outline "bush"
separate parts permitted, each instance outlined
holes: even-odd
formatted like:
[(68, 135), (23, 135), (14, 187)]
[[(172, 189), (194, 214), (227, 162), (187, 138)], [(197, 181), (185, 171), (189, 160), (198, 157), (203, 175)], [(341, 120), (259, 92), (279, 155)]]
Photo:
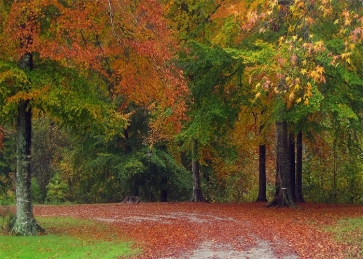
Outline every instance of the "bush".
[(4, 232), (7, 233), (11, 230), (14, 223), (15, 218), (15, 214), (11, 209), (6, 200), (1, 200), (0, 203), (0, 232)]
[(66, 201), (67, 191), (68, 193), (68, 188), (67, 184), (63, 182), (57, 174), (56, 174), (48, 185), (47, 188), (47, 195), (46, 200), (47, 202), (57, 204), (62, 203)]

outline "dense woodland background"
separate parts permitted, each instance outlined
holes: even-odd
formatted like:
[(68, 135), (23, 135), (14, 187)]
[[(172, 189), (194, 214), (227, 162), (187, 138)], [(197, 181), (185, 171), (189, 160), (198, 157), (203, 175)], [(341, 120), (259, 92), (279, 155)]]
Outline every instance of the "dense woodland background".
[(218, 202), (271, 201), (288, 187), (289, 195), (298, 202), (305, 201), (328, 203), (363, 203), (363, 65), (362, 61), (363, 17), (362, 1), (297, 0), (293, 1), (235, 0), (145, 0), (141, 1), (121, 0), (105, 1), (34, 0), (30, 1), (0, 1), (0, 111), (1, 123), (0, 198), (15, 199), (15, 179), (19, 125), (20, 106), (31, 118), (32, 134), (30, 163), (32, 200), (38, 203), (91, 203), (120, 202), (127, 196), (139, 196), (142, 201), (185, 201), (189, 200)]

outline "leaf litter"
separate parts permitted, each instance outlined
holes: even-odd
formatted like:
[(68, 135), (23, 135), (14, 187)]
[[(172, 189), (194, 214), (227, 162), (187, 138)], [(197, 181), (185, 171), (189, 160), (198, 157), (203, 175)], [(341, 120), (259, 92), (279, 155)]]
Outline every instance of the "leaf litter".
[[(331, 205), (306, 203), (300, 205), (298, 209), (278, 208), (265, 209), (261, 203), (226, 204), (204, 203), (150, 203), (128, 204), (112, 204), (72, 205), (61, 206), (39, 205), (34, 207), (34, 216), (63, 216), (94, 220), (108, 223), (110, 230), (126, 240), (134, 240), (135, 246), (143, 250), (143, 254), (136, 258), (161, 258), (165, 259), (182, 258), (213, 258), (253, 258), (266, 259), (281, 258), (285, 259), (306, 258), (346, 258), (346, 251), (353, 251), (355, 247), (349, 247), (348, 243), (338, 242), (331, 233), (324, 231), (326, 227), (336, 224), (340, 219), (356, 217), (363, 217), (363, 207), (351, 205)], [(90, 231), (89, 235), (99, 238), (102, 234), (107, 235), (111, 232), (95, 230), (95, 234)]]

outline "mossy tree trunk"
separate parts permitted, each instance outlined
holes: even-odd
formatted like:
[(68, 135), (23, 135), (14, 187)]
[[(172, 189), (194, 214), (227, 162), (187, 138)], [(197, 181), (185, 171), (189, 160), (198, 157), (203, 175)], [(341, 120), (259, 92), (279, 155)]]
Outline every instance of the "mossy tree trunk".
[[(36, 235), (44, 231), (34, 219), (31, 196), (31, 172), (30, 168), (31, 160), (31, 124), (32, 114), (29, 100), (21, 100), (18, 107), (17, 122), (17, 148), (16, 185), (16, 218), (11, 232), (15, 235), (27, 236)], [(20, 67), (25, 70), (31, 70), (33, 66), (32, 58), (32, 54), (26, 54), (21, 58)]]

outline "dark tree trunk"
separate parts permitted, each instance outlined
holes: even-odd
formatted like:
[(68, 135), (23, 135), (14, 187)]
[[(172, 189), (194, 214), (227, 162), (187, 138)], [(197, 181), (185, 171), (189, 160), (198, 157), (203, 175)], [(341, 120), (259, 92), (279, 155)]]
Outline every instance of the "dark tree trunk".
[(288, 136), (287, 121), (281, 122), (276, 122), (277, 140), (277, 151), (276, 149), (277, 157), (276, 184), (276, 194), (274, 199), (270, 203), (266, 205), (266, 207), (275, 206), (284, 207), (282, 206), (292, 207), (296, 207), (293, 197), (292, 197), (290, 173), (290, 161), (288, 140)]
[(289, 135), (289, 148), (290, 172), (291, 190), (292, 196), (294, 199), (295, 201), (295, 134), (292, 132), (290, 132)]
[(192, 164), (193, 184), (193, 191), (191, 201), (196, 202), (208, 202), (204, 197), (202, 193), (200, 179), (199, 163), (198, 158), (198, 142), (196, 139), (192, 140)]
[(267, 202), (266, 193), (266, 145), (264, 144), (259, 146), (259, 190), (258, 197), (256, 201), (257, 202)]
[(299, 203), (305, 202), (304, 201), (302, 189), (302, 150), (303, 144), (302, 146), (302, 141), (303, 135), (301, 130), (297, 135), (296, 148), (297, 146), (296, 157), (297, 155), (296, 162), (296, 171), (295, 197), (295, 201)]
[(168, 183), (168, 179), (166, 175), (163, 175), (161, 179), (161, 184), (160, 197), (160, 201), (163, 202), (167, 202), (168, 200), (168, 192), (167, 187)]
[[(36, 235), (44, 231), (34, 219), (31, 196), (31, 167), (30, 169), (31, 161), (31, 127), (32, 129), (31, 121), (32, 115), (29, 101), (21, 100), (18, 106), (17, 123), (16, 127), (17, 133), (17, 153), (16, 176), (15, 183), (16, 181), (16, 215), (14, 224), (11, 232), (16, 235), (27, 236)], [(21, 59), (19, 65), (22, 70), (31, 70), (33, 66), (32, 54), (24, 54)]]

